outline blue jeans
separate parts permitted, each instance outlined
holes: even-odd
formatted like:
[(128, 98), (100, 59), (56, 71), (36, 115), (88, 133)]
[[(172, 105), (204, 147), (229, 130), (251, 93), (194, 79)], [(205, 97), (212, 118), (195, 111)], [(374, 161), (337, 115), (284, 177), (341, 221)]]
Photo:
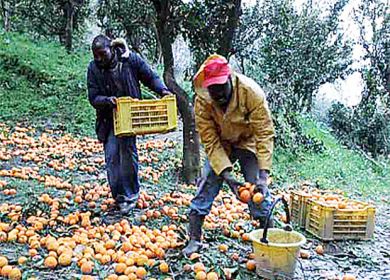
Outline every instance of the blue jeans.
[[(208, 215), (212, 207), (214, 200), (218, 194), (222, 187), (223, 181), (221, 177), (216, 175), (212, 169), (208, 160), (206, 160), (201, 176), (203, 180), (207, 180), (199, 189), (198, 187), (197, 193), (191, 202), (190, 209), (190, 214), (196, 214), (194, 215), (204, 216)], [(255, 154), (247, 150), (234, 148), (230, 156), (230, 160), (234, 163), (237, 159), (246, 182), (255, 184), (259, 176), (259, 172), (258, 161)], [(253, 219), (265, 219), (265, 218), (272, 203), (271, 193), (267, 190), (264, 201), (260, 204), (254, 204), (251, 200), (248, 204), (251, 215)]]
[(125, 202), (133, 202), (138, 200), (140, 187), (138, 175), (138, 156), (136, 144), (136, 136), (126, 137), (115, 137), (113, 130), (111, 130), (104, 145), (105, 158), (108, 180), (113, 197), (118, 203)]

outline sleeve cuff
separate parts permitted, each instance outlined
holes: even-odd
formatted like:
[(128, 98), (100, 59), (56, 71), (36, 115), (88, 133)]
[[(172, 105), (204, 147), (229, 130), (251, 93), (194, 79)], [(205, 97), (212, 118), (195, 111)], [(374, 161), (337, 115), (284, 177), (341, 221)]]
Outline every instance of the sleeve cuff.
[(272, 167), (272, 163), (271, 161), (267, 161), (259, 160), (258, 165), (259, 163), (259, 169), (261, 170), (265, 170), (269, 172), (270, 172)]
[(213, 170), (216, 174), (216, 175), (220, 176), (223, 171), (228, 168), (232, 169), (233, 167), (233, 166), (230, 161), (230, 160), (226, 159), (228, 160), (224, 159), (226, 160), (218, 160), (218, 162), (210, 160), (210, 164)]

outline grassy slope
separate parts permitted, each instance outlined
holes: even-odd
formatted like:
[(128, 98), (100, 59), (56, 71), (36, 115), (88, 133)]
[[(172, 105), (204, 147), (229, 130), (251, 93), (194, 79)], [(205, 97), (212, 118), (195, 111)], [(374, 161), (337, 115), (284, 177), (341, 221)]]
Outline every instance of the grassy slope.
[(1, 121), (27, 120), (31, 123), (62, 128), (70, 132), (92, 135), (92, 125), (94, 113), (86, 98), (86, 91), (85, 78), (86, 68), (89, 58), (87, 54), (78, 54), (70, 55), (61, 47), (54, 43), (43, 41), (34, 42), (21, 35), (0, 33), (0, 99), (2, 104)]
[[(21, 35), (0, 33), (0, 98), (2, 106), (0, 113), (0, 121), (14, 122), (19, 121), (26, 121), (30, 124), (41, 125), (48, 125), (82, 135), (93, 135), (94, 111), (89, 104), (86, 97), (85, 70), (91, 55), (87, 53), (81, 53), (70, 55), (60, 46), (56, 44), (42, 41), (34, 42)], [(321, 126), (314, 122), (305, 119), (305, 128), (308, 133), (320, 139), (325, 143), (326, 149), (322, 154), (307, 153), (301, 153), (296, 157), (285, 151), (277, 150), (275, 156), (274, 172), (277, 182), (284, 182), (291, 183), (301, 180), (310, 180), (316, 182), (323, 188), (341, 188), (356, 196), (367, 195), (377, 200), (389, 195), (390, 175), (390, 163), (385, 167), (379, 167), (355, 152), (342, 147), (326, 128)]]
[(277, 151), (275, 157), (275, 174), (279, 174), (280, 181), (285, 181), (291, 183), (301, 180), (309, 180), (318, 183), (319, 186), (326, 189), (339, 188), (356, 197), (367, 196), (374, 200), (380, 200), (385, 197), (389, 198), (390, 192), (390, 162), (381, 162), (379, 166), (373, 163), (357, 152), (346, 148), (339, 144), (333, 135), (324, 126), (307, 119), (304, 122), (304, 126), (307, 133), (323, 141), (326, 148), (324, 152), (320, 154), (312, 153), (301, 153), (297, 156), (293, 156), (285, 151)]

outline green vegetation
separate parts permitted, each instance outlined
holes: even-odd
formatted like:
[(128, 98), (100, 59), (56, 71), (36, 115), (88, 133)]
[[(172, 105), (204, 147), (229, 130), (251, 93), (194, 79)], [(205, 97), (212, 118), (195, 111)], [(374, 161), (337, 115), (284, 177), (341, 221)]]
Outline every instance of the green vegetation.
[(283, 150), (277, 150), (275, 156), (274, 171), (277, 181), (292, 183), (302, 180), (308, 180), (318, 184), (320, 188), (327, 189), (340, 189), (345, 191), (355, 197), (367, 196), (371, 199), (380, 200), (390, 194), (389, 188), (390, 176), (390, 163), (385, 161), (377, 162), (367, 158), (362, 154), (354, 150), (348, 149), (340, 144), (330, 132), (328, 128), (309, 119), (305, 118), (302, 122), (305, 133), (324, 143), (325, 150), (319, 153), (300, 151), (295, 155), (290, 152)]
[(83, 53), (67, 54), (66, 50), (58, 44), (46, 41), (33, 41), (22, 35), (10, 33), (0, 33), (0, 97), (2, 104), (1, 121), (25, 121), (38, 126), (47, 126), (79, 134), (93, 135), (94, 111), (87, 101), (85, 78), (89, 55)]

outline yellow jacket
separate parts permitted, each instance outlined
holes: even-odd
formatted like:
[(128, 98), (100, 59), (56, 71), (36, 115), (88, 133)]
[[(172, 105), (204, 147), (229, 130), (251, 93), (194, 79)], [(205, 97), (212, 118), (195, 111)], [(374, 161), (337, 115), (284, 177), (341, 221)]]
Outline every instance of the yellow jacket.
[(195, 114), (196, 126), (210, 162), (211, 166), (216, 174), (220, 175), (223, 170), (232, 166), (228, 156), (231, 152), (231, 148), (234, 147), (248, 150), (256, 154), (260, 169), (270, 170), (272, 165), (272, 160), (274, 133), (274, 128), (269, 108), (263, 91), (255, 81), (243, 75), (236, 73), (232, 73), (233, 93), (229, 104), (225, 113), (214, 104), (207, 91), (201, 87), (202, 77), (198, 72), (194, 81), (196, 95), (195, 100)]

